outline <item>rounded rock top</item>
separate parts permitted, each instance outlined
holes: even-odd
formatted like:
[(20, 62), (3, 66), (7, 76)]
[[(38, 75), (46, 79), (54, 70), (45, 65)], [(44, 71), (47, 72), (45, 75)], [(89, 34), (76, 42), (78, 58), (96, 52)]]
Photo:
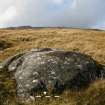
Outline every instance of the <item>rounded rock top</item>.
[[(5, 61), (4, 61), (3, 65), (0, 65), (0, 68), (5, 68), (9, 71), (13, 71), (9, 73), (11, 73), (13, 72), (17, 85), (17, 95), (19, 95), (19, 97), (24, 94), (25, 95), (31, 97), (29, 96), (34, 96), (38, 92), (40, 91), (49, 93), (49, 92), (53, 94), (54, 93), (61, 93), (66, 89), (68, 89), (79, 90), (79, 89), (87, 87), (90, 83), (98, 78), (100, 74), (101, 73), (98, 65), (96, 61), (91, 58), (90, 56), (77, 52), (60, 50), (48, 48), (42, 48), (40, 49), (33, 49), (30, 51), (25, 52), (17, 54), (9, 58)], [(21, 85), (21, 86), (19, 89), (18, 87)], [(50, 83), (48, 82), (51, 81)], [(22, 93), (21, 91), (22, 89)]]

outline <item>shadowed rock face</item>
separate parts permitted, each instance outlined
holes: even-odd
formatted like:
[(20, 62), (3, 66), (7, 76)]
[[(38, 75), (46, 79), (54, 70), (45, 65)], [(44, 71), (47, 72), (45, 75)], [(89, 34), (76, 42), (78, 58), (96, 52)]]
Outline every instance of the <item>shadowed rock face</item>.
[(85, 86), (89, 86), (87, 85), (94, 80), (99, 77), (100, 73), (100, 71), (95, 61), (89, 57), (85, 55), (81, 54), (77, 52), (72, 52), (60, 50), (58, 50), (47, 48), (43, 48), (45, 49), (34, 49), (31, 51), (20, 54), (14, 55), (16, 56), (11, 57), (4, 62), (0, 67), (6, 69), (11, 73), (13, 72), (15, 80), (16, 78), (17, 90), (17, 95), (24, 98), (29, 97), (36, 94), (37, 92), (42, 91), (47, 91), (53, 93), (58, 93), (62, 92), (65, 89), (74, 89), (78, 90), (85, 87)]

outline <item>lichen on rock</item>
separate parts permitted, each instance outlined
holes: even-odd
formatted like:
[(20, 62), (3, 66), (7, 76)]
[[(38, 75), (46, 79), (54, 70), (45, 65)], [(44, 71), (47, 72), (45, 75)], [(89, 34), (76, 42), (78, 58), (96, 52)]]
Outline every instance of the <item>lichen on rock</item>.
[(82, 54), (78, 52), (73, 52), (61, 50), (46, 48), (42, 48), (44, 49), (33, 49), (33, 50), (18, 54), (12, 57), (3, 62), (0, 68), (4, 68), (8, 70), (11, 74), (13, 72), (15, 80), (16, 80), (17, 88), (17, 93), (18, 97), (27, 98), (31, 97), (29, 96), (33, 96), (39, 92), (45, 92), (43, 91), (51, 92), (51, 94), (57, 93), (61, 93), (62, 92), (66, 89), (70, 89), (77, 90), (81, 89), (89, 85), (89, 83), (90, 83), (100, 76), (101, 72), (96, 62), (90, 57), (86, 55)]

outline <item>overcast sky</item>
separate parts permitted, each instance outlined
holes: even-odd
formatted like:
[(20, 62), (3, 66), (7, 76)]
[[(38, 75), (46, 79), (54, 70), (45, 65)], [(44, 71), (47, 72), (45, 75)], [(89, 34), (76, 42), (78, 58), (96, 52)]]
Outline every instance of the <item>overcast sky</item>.
[(0, 27), (20, 26), (31, 25), (29, 26), (43, 27), (51, 26), (71, 27), (75, 27), (94, 28), (105, 28), (105, 0), (0, 0)]

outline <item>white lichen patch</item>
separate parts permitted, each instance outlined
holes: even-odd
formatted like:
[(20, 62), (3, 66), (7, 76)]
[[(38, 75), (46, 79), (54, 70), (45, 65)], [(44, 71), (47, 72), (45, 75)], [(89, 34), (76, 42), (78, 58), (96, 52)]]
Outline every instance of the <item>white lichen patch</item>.
[(50, 58), (52, 59), (48, 59), (48, 62), (50, 62), (54, 64), (55, 64), (59, 63), (54, 59)]
[(16, 69), (16, 67), (12, 67), (9, 69), (14, 70)]
[(30, 85), (28, 84), (24, 85), (27, 87), (30, 87)]
[(35, 76), (38, 76), (40, 74), (37, 72), (33, 72), (34, 77)]
[(17, 92), (22, 93), (25, 91), (21, 89)]
[(4, 66), (0, 65), (0, 69), (3, 69), (3, 67)]
[(65, 61), (72, 62), (75, 60), (72, 58), (65, 57)]
[(37, 60), (41, 60), (41, 57), (37, 57)]
[(81, 65), (75, 65), (80, 69), (82, 69), (84, 67)]
[(36, 83), (38, 82), (38, 80), (34, 80), (31, 82)]
[(84, 63), (88, 64), (91, 62), (87, 61)]
[(49, 79), (48, 84), (51, 84), (53, 82), (50, 80)]
[(22, 84), (18, 84), (18, 88), (22, 88)]
[(51, 71), (51, 75), (54, 75), (57, 74), (53, 71)]
[(22, 80), (23, 79), (20, 75), (19, 79)]
[(43, 62), (40, 62), (40, 64), (45, 64), (44, 60)]
[(19, 74), (23, 72), (24, 71), (19, 70), (21, 71), (18, 71)]
[(57, 77), (53, 77), (54, 80), (58, 78)]
[(31, 52), (35, 52), (39, 50), (37, 49), (31, 49)]
[(48, 62), (54, 62), (54, 59), (48, 59)]
[(71, 64), (67, 61), (65, 61), (64, 64)]
[(31, 96), (30, 97), (30, 98), (33, 102), (35, 99), (35, 97)]

